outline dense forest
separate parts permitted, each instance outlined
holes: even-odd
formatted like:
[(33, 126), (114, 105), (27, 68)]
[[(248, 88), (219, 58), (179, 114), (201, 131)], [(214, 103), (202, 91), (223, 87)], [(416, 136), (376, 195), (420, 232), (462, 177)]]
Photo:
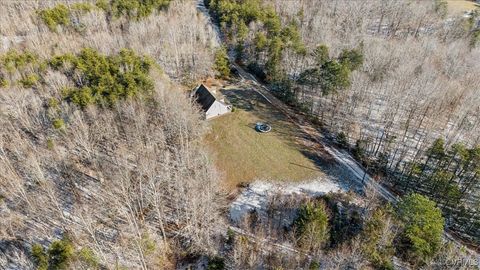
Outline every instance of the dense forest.
[[(0, 235), (0, 269), (438, 269), (471, 269), (474, 254), (462, 244), (477, 248), (480, 242), (480, 101), (478, 96), (480, 43), (479, 13), (450, 16), (446, 0), (405, 0), (323, 1), (301, 0), (123, 0), (59, 1), (0, 1)], [(263, 194), (253, 209), (239, 205), (247, 214), (236, 217), (231, 213), (241, 197), (254, 194), (257, 182), (241, 183), (233, 190), (224, 187), (224, 174), (215, 163), (214, 152), (205, 142), (213, 128), (187, 91), (204, 82), (238, 86), (246, 83), (241, 70), (253, 74), (280, 103), (325, 134), (325, 141), (352, 155), (373, 178), (398, 197), (389, 202), (368, 185), (324, 194), (288, 193), (284, 183)], [(338, 178), (347, 181), (342, 173)]]
[(215, 39), (205, 17), (197, 15), (196, 5), (187, 1), (141, 1), (57, 2), (7, 1), (0, 4), (0, 34), (7, 40), (0, 54), (0, 123), (0, 143), (1, 253), (0, 266), (13, 269), (96, 269), (105, 267), (124, 268), (173, 268), (179, 250), (209, 254), (216, 250), (213, 240), (220, 227), (217, 178), (205, 150), (199, 142), (206, 130), (196, 111), (180, 89), (198, 78), (213, 74)]

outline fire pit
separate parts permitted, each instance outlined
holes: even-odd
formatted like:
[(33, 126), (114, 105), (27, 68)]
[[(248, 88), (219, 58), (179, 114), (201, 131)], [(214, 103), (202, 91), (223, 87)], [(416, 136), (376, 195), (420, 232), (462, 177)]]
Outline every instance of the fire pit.
[(262, 133), (267, 133), (271, 131), (272, 127), (269, 125), (265, 123), (258, 122), (255, 126), (255, 130)]

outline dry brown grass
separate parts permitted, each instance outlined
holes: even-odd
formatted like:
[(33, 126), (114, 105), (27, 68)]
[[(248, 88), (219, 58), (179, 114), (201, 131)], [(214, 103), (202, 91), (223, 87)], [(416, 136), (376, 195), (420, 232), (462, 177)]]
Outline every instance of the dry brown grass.
[[(266, 102), (262, 97), (252, 90), (235, 90), (223, 90), (224, 95), (236, 106), (236, 112), (214, 119), (210, 122), (211, 130), (206, 139), (207, 144), (212, 148), (215, 158), (215, 162), (220, 171), (224, 173), (224, 182), (228, 188), (233, 188), (240, 183), (256, 180), (296, 181), (307, 180), (317, 177), (322, 173), (313, 160), (309, 159), (305, 153), (309, 151), (301, 144), (299, 139), (303, 136), (302, 132), (279, 111)], [(255, 123), (260, 121), (270, 123), (274, 129), (269, 133), (261, 134), (254, 130)]]
[(455, 15), (462, 14), (466, 11), (470, 11), (475, 9), (479, 7), (480, 6), (473, 1), (467, 0), (447, 0), (448, 6), (448, 11), (450, 15)]

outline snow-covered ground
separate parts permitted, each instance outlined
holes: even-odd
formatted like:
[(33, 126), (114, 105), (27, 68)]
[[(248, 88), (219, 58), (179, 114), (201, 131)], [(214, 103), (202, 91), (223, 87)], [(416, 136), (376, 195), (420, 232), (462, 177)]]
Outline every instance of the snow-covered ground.
[(397, 202), (397, 197), (383, 187), (378, 183), (368, 174), (365, 171), (361, 166), (350, 154), (343, 150), (339, 150), (333, 147), (324, 140), (324, 147), (327, 152), (333, 157), (354, 177), (351, 178), (363, 185), (369, 186), (374, 188), (373, 189), (380, 193), (381, 196), (391, 202)]
[(299, 183), (275, 183), (263, 181), (252, 182), (237, 198), (230, 206), (230, 217), (233, 223), (239, 223), (245, 215), (254, 210), (260, 213), (266, 211), (269, 200), (274, 196), (278, 194), (285, 195), (294, 195), (314, 197), (326, 194), (332, 192), (347, 192), (344, 188), (328, 179), (322, 179)]

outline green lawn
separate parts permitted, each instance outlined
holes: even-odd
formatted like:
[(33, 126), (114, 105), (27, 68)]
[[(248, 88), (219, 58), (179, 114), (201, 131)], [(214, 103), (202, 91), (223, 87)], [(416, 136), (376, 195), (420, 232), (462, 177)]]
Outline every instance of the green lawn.
[[(233, 113), (211, 120), (211, 132), (206, 136), (207, 143), (214, 152), (216, 165), (224, 173), (226, 185), (231, 188), (242, 182), (248, 182), (258, 179), (263, 179), (285, 181), (295, 181), (311, 179), (321, 173), (313, 161), (304, 155), (305, 146), (298, 143), (303, 135), (295, 126), (286, 119), (284, 115), (265, 102), (263, 98), (255, 92), (250, 90), (231, 89), (222, 92), (236, 109)], [(255, 131), (254, 126), (257, 121), (270, 123), (274, 129), (269, 133), (259, 133)]]

